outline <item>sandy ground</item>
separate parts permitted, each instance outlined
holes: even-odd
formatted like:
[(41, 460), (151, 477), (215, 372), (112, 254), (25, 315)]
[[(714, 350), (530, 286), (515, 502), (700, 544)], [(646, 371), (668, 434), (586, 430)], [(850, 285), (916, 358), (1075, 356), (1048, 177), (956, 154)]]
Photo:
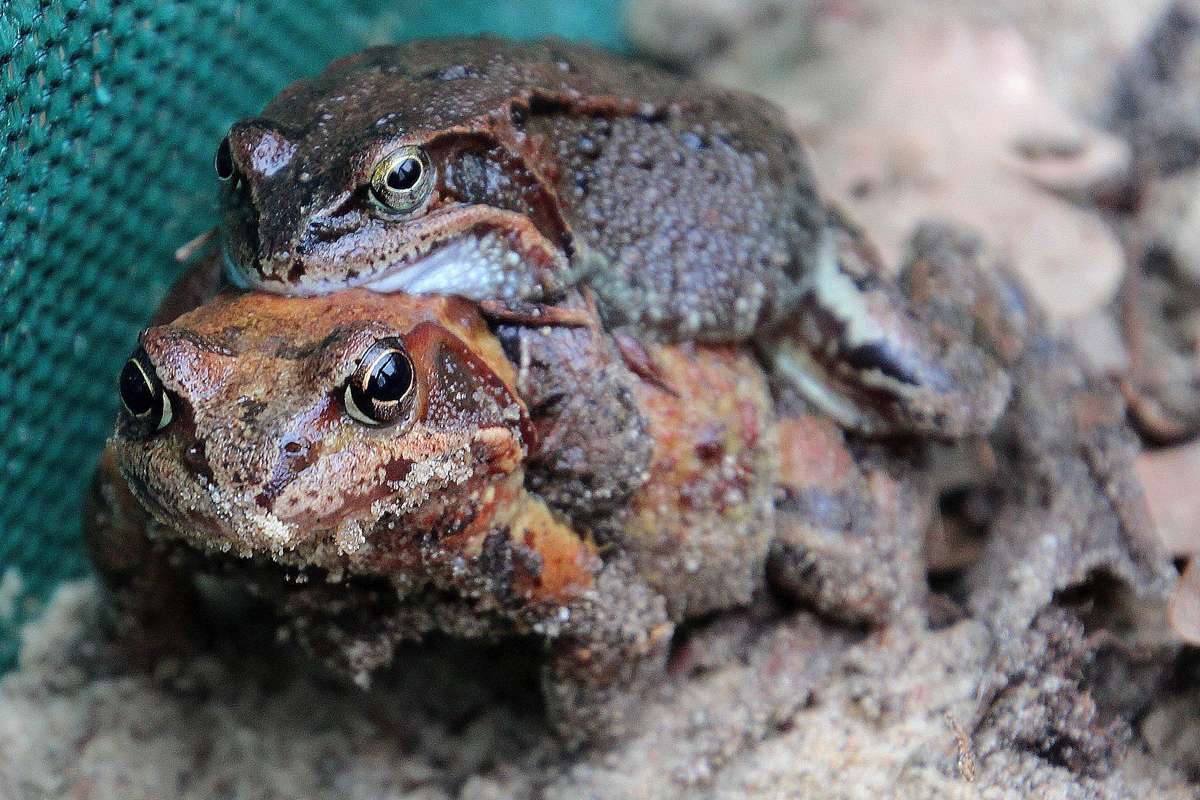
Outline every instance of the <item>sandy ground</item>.
[[(119, 655), (96, 633), (97, 591), (89, 582), (62, 587), (41, 624), (27, 630), (20, 669), (0, 683), (0, 796), (7, 798), (373, 798), (1009, 798), (1193, 798), (1198, 789), (1149, 750), (1142, 737), (1094, 774), (1079, 774), (1020, 735), (1046, 720), (1021, 718), (1047, 713), (1044, 700), (1057, 689), (1033, 679), (1008, 689), (970, 742), (963, 736), (988, 675), (989, 636), (982, 624), (967, 619), (932, 632), (902, 624), (864, 638), (829, 629), (801, 612), (770, 620), (728, 619), (696, 633), (688, 646), (704, 654), (649, 707), (642, 735), (609, 751), (564, 755), (541, 725), (534, 688), (513, 651), (441, 644), (407, 653), (394, 673), (369, 692), (327, 680), (269, 647), (227, 652), (145, 676), (127, 674)], [(1168, 708), (1169, 718), (1152, 722), (1196, 743), (1199, 732), (1189, 712)]]
[[(498, 647), (436, 640), (402, 652), (395, 668), (366, 691), (325, 675), (263, 630), (234, 625), (221, 651), (189, 661), (161, 663), (153, 676), (133, 671), (101, 632), (102, 594), (89, 580), (62, 586), (40, 621), (25, 628), (19, 668), (0, 680), (0, 800), (189, 798), (1196, 798), (1200, 776), (1200, 656), (1180, 639), (1200, 640), (1200, 569), (1193, 564), (1167, 607), (1163, 591), (1130, 592), (1152, 585), (1119, 568), (1102, 581), (1091, 570), (1129, 561), (1121, 543), (1088, 529), (1082, 511), (1057, 529), (1050, 510), (1015, 516), (1016, 523), (1045, 520), (1045, 527), (975, 553), (975, 589), (956, 595), (932, 577), (934, 592), (885, 629), (853, 629), (773, 604), (697, 624), (680, 639), (667, 683), (648, 701), (638, 737), (608, 748), (566, 753), (544, 725), (528, 641)], [(971, 225), (1019, 272), (1057, 330), (1075, 339), (1096, 374), (1138, 369), (1139, 352), (1126, 352), (1113, 308), (1128, 270), (1128, 244), (1096, 199), (1131, 166), (1136, 150), (1109, 125), (1117, 73), (1167, 4), (1164, 0), (1003, 2), (636, 0), (630, 16), (634, 39), (655, 56), (726, 84), (754, 88), (781, 103), (813, 150), (827, 195), (850, 209), (896, 265), (917, 221), (933, 215)], [(1175, 445), (1142, 455), (1136, 464), (1166, 548), (1182, 562), (1200, 552), (1192, 521), (1200, 514), (1200, 452), (1163, 425), (1146, 438)], [(1171, 177), (1172, 191), (1129, 225), (1151, 230), (1184, 269), (1200, 260), (1200, 246), (1185, 235), (1200, 177), (1198, 169)], [(1194, 359), (1172, 350), (1143, 381), (1188, 436), (1199, 426)], [(989, 584), (988, 563), (1005, 570)]]

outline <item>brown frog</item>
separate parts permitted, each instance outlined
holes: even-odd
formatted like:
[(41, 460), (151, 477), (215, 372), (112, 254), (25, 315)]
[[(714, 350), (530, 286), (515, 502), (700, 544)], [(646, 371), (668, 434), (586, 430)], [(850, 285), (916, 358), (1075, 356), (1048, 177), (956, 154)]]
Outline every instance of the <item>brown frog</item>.
[[(493, 336), (473, 304), (455, 298), (384, 295), (356, 289), (314, 298), (228, 293), (145, 333), (120, 378), (123, 409), (98, 474), (88, 514), (88, 538), (96, 562), (113, 591), (118, 627), (148, 657), (188, 641), (201, 589), (228, 578), (269, 601), (293, 636), (334, 665), (361, 676), (390, 662), (396, 642), (437, 631), (468, 637), (539, 635), (551, 645), (545, 671), (547, 707), (570, 741), (617, 734), (629, 723), (639, 693), (662, 673), (674, 626), (685, 619), (750, 602), (770, 573), (780, 587), (852, 620), (887, 620), (920, 590), (919, 532), (931, 498), (904, 481), (902, 463), (878, 455), (860, 467), (836, 425), (801, 408), (781, 416), (766, 375), (748, 350), (731, 346), (649, 345), (670, 390), (627, 369), (603, 328), (517, 328)], [(585, 395), (602, 418), (585, 431), (608, 439), (613, 459), (592, 465), (580, 460), (572, 432), (587, 409), (553, 398), (563, 387), (542, 373), (564, 347), (585, 359), (598, 386)], [(835, 580), (854, 574), (854, 591)]]
[(762, 99), (694, 82), (584, 46), (556, 40), (521, 43), (480, 36), (372, 48), (333, 63), (320, 75), (291, 84), (255, 117), (234, 124), (214, 159), (222, 188), (222, 254), (233, 284), (287, 294), (314, 295), (356, 285), (382, 292), (451, 294), (489, 303), (498, 316), (527, 301), (553, 300), (574, 285), (591, 287), (605, 324), (645, 341), (761, 342), (772, 366), (846, 427), (870, 433), (919, 432), (951, 437), (988, 431), (999, 412), (1007, 386), (996, 364), (968, 344), (950, 355), (914, 318), (888, 280), (846, 268), (804, 153), (779, 110)]

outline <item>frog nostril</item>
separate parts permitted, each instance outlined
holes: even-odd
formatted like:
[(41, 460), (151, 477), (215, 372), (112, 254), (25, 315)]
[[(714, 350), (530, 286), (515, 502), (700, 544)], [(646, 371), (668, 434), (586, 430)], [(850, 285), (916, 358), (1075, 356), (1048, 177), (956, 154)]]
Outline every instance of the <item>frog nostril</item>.
[(264, 509), (270, 509), (275, 501), (298, 476), (304, 470), (314, 462), (319, 452), (319, 444), (313, 444), (306, 441), (288, 436), (282, 439), (279, 458), (271, 475), (263, 485), (262, 491), (255, 497), (255, 502)]
[(212, 479), (212, 474), (211, 467), (207, 459), (205, 446), (203, 442), (192, 442), (185, 447), (183, 453), (183, 459), (185, 463), (196, 475), (203, 477), (207, 479)]
[(292, 472), (297, 472), (301, 471), (311, 464), (316, 457), (317, 447), (302, 438), (294, 438), (288, 437), (283, 440), (281, 448), (280, 468)]

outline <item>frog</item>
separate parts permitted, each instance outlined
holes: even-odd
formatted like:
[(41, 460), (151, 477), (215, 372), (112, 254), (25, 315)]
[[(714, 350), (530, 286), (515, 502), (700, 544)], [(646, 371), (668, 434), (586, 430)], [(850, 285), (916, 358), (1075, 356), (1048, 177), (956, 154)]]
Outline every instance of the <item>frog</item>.
[[(798, 403), (779, 412), (768, 375), (749, 348), (716, 344), (648, 344), (661, 381), (627, 368), (598, 318), (588, 327), (523, 326), (493, 331), (476, 305), (455, 296), (385, 294), (354, 288), (314, 298), (226, 291), (144, 331), (119, 380), (121, 411), (94, 480), (86, 515), (86, 542), (110, 596), (111, 624), (141, 664), (204, 646), (206, 606), (230, 592), (246, 591), (277, 614), (281, 631), (328, 667), (363, 683), (392, 662), (398, 643), (438, 633), (465, 638), (541, 639), (543, 690), (549, 722), (571, 747), (616, 739), (635, 727), (641, 697), (666, 685), (672, 642), (685, 622), (758, 602), (777, 587), (861, 623), (883, 624), (921, 594), (920, 525), (934, 499), (903, 476), (903, 459), (858, 460), (840, 427)], [(565, 347), (587, 361), (598, 386), (583, 397), (615, 396), (613, 404), (587, 406), (600, 417), (586, 432), (615, 441), (612, 459), (581, 465), (570, 434), (585, 410), (550, 398), (564, 389), (543, 374)], [(854, 593), (830, 580), (839, 558), (861, 578)], [(842, 553), (814, 543), (848, 542)], [(165, 312), (192, 305), (176, 297)], [(813, 552), (829, 567), (814, 572)], [(628, 473), (605, 483), (615, 467)]]
[(577, 323), (556, 301), (580, 285), (591, 291), (606, 328), (621, 333), (631, 361), (647, 364), (641, 342), (761, 343), (765, 361), (849, 429), (876, 435), (936, 434), (950, 439), (987, 432), (997, 419), (1006, 388), (1002, 368), (968, 341), (950, 358), (937, 333), (922, 328), (887, 274), (857, 271), (841, 257), (839, 214), (821, 198), (806, 151), (779, 108), (751, 94), (714, 87), (582, 44), (553, 39), (517, 42), (491, 36), (424, 40), (367, 48), (283, 89), (258, 115), (234, 123), (216, 150), (215, 170), (220, 183), (220, 257), (234, 286), (307, 297), (358, 285), (379, 292), (451, 294), (480, 302), (497, 318)]

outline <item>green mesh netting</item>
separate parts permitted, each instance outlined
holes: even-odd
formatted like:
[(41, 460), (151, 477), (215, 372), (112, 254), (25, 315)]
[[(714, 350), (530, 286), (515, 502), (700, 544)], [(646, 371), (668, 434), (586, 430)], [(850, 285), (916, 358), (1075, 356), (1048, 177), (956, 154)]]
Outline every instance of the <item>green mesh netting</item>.
[(212, 226), (215, 185), (210, 163), (215, 146), (231, 121), (258, 110), (280, 87), (337, 56), (370, 45), (419, 36), (488, 31), (514, 36), (558, 34), (620, 47), (619, 1), (509, 0), (505, 2), (401, 0), (264, 0), (240, 3), (223, 0), (0, 0), (0, 349), (0, 670), (11, 664), (16, 650), (15, 633), (57, 582), (86, 570), (78, 518), (82, 493), (116, 411), (115, 377), (142, 326), (176, 273), (172, 250)]

